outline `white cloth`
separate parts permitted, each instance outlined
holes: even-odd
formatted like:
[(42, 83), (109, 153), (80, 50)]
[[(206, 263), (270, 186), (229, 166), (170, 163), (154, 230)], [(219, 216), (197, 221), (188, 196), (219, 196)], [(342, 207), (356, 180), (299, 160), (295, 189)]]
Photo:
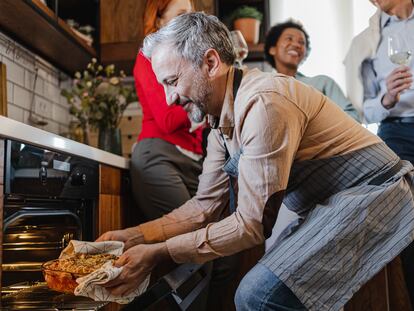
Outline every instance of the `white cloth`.
[(351, 45), (343, 62), (345, 66), (346, 80), (346, 88), (348, 96), (356, 110), (362, 115), (363, 113), (363, 104), (364, 98), (363, 83), (361, 73), (361, 65), (365, 59), (374, 57), (380, 40), (380, 24), (381, 10), (377, 10), (375, 14), (369, 19), (369, 27), (367, 28), (352, 40)]
[[(138, 288), (128, 295), (120, 297), (111, 295), (105, 288), (101, 286), (109, 281), (114, 279), (121, 273), (123, 268), (113, 266), (111, 262), (107, 262), (99, 269), (83, 277), (78, 278), (76, 281), (79, 285), (75, 289), (74, 294), (78, 296), (83, 296), (91, 298), (96, 301), (110, 301), (122, 304), (125, 304), (130, 302), (137, 296), (145, 291), (149, 283), (150, 274)], [(62, 252), (59, 258), (66, 258), (76, 253), (96, 254), (100, 254), (104, 253), (119, 256), (123, 254), (124, 243), (119, 241), (89, 242), (72, 240), (66, 248)]]

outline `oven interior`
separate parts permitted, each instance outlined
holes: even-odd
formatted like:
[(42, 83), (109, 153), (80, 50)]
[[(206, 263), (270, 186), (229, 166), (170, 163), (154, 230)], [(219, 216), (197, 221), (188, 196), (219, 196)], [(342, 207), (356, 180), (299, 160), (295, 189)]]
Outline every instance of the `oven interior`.
[(97, 310), (102, 303), (96, 303), (89, 299), (66, 295), (49, 290), (43, 281), (42, 264), (50, 260), (58, 258), (61, 252), (71, 239), (84, 240), (91, 240), (95, 239), (96, 225), (95, 221), (98, 190), (98, 163), (90, 160), (41, 148), (15, 141), (6, 140), (4, 183), (2, 261), (1, 310)]

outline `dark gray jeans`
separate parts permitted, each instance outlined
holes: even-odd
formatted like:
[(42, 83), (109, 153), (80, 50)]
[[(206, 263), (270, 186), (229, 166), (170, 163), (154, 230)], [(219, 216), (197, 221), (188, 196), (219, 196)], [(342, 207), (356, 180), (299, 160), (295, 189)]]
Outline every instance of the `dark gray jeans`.
[(130, 171), (131, 175), (133, 195), (138, 206), (148, 220), (152, 220), (162, 216), (177, 208), (195, 195), (198, 185), (198, 177), (202, 170), (202, 166), (201, 161), (197, 162), (182, 154), (176, 147), (176, 146), (158, 138), (151, 138), (142, 140), (138, 143), (133, 152)]

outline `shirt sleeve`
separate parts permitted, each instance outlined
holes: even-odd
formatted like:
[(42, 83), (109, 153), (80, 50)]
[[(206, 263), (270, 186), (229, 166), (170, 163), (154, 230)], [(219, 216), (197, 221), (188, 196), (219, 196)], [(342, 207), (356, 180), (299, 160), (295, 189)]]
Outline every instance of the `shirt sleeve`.
[(327, 82), (325, 86), (324, 94), (336, 103), (344, 111), (354, 119), (358, 122), (361, 122), (361, 118), (349, 99), (345, 96), (343, 92), (337, 83), (331, 78), (326, 76)]
[(139, 227), (147, 243), (152, 243), (164, 241), (172, 237), (198, 229), (205, 226), (209, 222), (216, 221), (222, 214), (229, 201), (229, 180), (227, 174), (222, 170), (225, 160), (225, 151), (218, 130), (212, 130), (208, 137), (207, 156), (203, 163), (203, 171), (199, 178), (199, 184), (196, 196), (185, 203), (185, 204), (160, 218), (140, 225)]
[(150, 61), (140, 52), (137, 58), (137, 61), (134, 70), (134, 77), (137, 90), (141, 88), (140, 96), (140, 100), (144, 100), (148, 103), (147, 107), (151, 110), (153, 116), (159, 128), (167, 134), (170, 134), (182, 128), (191, 128), (191, 123), (186, 112), (182, 107), (175, 105), (169, 106), (166, 101), (164, 89), (158, 82), (152, 68)]
[(369, 123), (375, 123), (379, 122), (383, 120), (388, 116), (390, 112), (382, 106), (381, 102), (382, 98), (385, 94), (385, 91), (383, 92), (380, 91), (380, 86), (378, 82), (376, 73), (373, 66), (372, 60), (365, 60), (361, 65), (361, 72), (363, 84), (364, 96), (363, 108), (365, 120)]
[[(168, 239), (167, 246), (172, 259), (178, 263), (185, 262), (193, 262), (202, 263), (218, 257), (230, 255), (264, 242), (263, 223), (263, 210), (270, 197), (278, 191), (286, 189), (291, 166), (303, 132), (303, 125), (306, 119), (301, 111), (297, 107), (280, 96), (274, 97), (269, 95), (265, 97), (257, 96), (252, 102), (251, 107), (245, 117), (240, 122), (243, 126), (240, 132), (232, 135), (240, 135), (242, 152), (239, 162), (238, 189), (238, 204), (236, 212), (218, 222), (208, 224), (205, 228)], [(217, 184), (211, 187), (217, 188)]]

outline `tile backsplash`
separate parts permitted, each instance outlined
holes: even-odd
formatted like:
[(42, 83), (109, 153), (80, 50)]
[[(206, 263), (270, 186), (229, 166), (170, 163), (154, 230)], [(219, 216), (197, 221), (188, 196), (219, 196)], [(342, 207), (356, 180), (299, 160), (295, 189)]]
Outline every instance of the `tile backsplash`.
[[(22, 46), (6, 35), (0, 32), (0, 61), (6, 65), (7, 75), (7, 87), (8, 117), (21, 122), (32, 125), (57, 134), (65, 134), (68, 130), (68, 125), (71, 119), (68, 109), (68, 105), (65, 98), (60, 95), (61, 90), (70, 86), (72, 82), (69, 76), (64, 73), (32, 52)], [(42, 126), (39, 121), (43, 121), (46, 125)]]

